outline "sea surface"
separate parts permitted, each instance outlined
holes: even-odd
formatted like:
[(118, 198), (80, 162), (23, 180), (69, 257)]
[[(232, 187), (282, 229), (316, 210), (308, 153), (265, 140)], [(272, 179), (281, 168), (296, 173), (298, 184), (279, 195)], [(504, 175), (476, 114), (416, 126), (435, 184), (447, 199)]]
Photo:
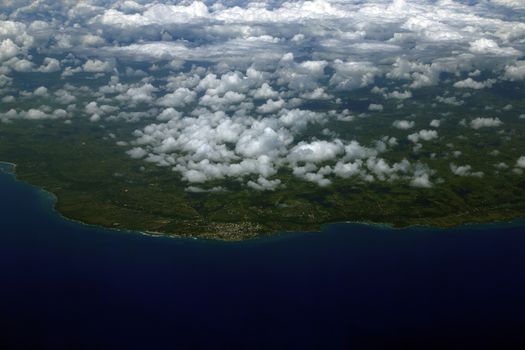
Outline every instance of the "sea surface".
[(53, 196), (30, 185), (17, 181), (13, 174), (0, 173), (0, 349), (410, 349), (523, 349), (525, 344), (525, 222), (470, 226), (449, 230), (421, 228), (394, 230), (382, 227), (356, 224), (329, 225), (320, 233), (297, 233), (239, 243), (151, 237), (136, 233), (95, 228), (63, 219), (53, 209)]

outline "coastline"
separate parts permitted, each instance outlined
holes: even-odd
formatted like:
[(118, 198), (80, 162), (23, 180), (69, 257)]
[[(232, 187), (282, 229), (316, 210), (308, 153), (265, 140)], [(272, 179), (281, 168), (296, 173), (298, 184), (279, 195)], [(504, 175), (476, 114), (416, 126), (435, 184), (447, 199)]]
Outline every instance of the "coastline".
[[(10, 174), (15, 174), (16, 176), (16, 166), (18, 166), (14, 163), (2, 161), (0, 161), (0, 171)], [(5, 166), (7, 165), (8, 167)]]
[(157, 231), (137, 230), (122, 228), (118, 228), (87, 223), (83, 221), (71, 218), (61, 213), (56, 207), (59, 198), (53, 193), (26, 181), (19, 179), (16, 172), (17, 163), (4, 161), (0, 161), (0, 171), (13, 176), (15, 180), (24, 184), (33, 187), (50, 198), (52, 212), (62, 219), (70, 222), (88, 227), (123, 233), (138, 234), (154, 238), (171, 238), (190, 241), (213, 242), (237, 243), (250, 242), (258, 242), (273, 239), (286, 238), (296, 236), (299, 234), (320, 234), (334, 226), (341, 225), (351, 225), (368, 226), (380, 229), (395, 231), (412, 230), (449, 230), (459, 228), (466, 228), (474, 226), (481, 227), (487, 225), (507, 225), (515, 223), (520, 226), (525, 219), (525, 217), (518, 217), (508, 219), (482, 222), (466, 222), (456, 225), (446, 226), (415, 224), (400, 227), (390, 223), (358, 221), (347, 220), (341, 221), (322, 223), (319, 224), (319, 229), (292, 231), (285, 230), (272, 232), (268, 232), (256, 236), (243, 239), (225, 239), (221, 237), (202, 237)]

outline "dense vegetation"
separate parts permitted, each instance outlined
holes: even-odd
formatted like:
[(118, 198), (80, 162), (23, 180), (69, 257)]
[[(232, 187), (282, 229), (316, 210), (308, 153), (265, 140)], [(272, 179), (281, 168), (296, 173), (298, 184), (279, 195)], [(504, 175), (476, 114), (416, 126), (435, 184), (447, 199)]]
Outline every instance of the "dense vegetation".
[[(116, 145), (115, 139), (127, 140), (137, 124), (109, 122), (102, 125), (89, 122), (84, 118), (74, 118), (70, 124), (55, 120), (18, 120), (0, 125), (0, 160), (17, 163), (17, 177), (43, 188), (57, 195), (57, 210), (66, 217), (91, 224), (166, 234), (236, 240), (283, 231), (318, 230), (321, 224), (340, 221), (354, 221), (392, 224), (397, 227), (419, 224), (447, 227), (472, 222), (484, 222), (509, 219), (525, 214), (525, 177), (512, 171), (512, 167), (525, 148), (524, 121), (516, 116), (516, 110), (524, 110), (523, 101), (511, 99), (514, 106), (512, 113), (499, 113), (504, 125), (497, 129), (490, 128), (477, 130), (458, 126), (458, 122), (466, 115), (475, 115), (481, 109), (440, 105), (429, 110), (422, 101), (433, 94), (432, 88), (424, 89), (398, 114), (360, 118), (344, 130), (344, 123), (337, 127), (365, 144), (378, 135), (378, 130), (400, 139), (399, 145), (384, 155), (384, 159), (394, 161), (406, 156), (410, 162), (422, 160), (435, 170), (441, 179), (430, 188), (413, 188), (405, 181), (382, 181), (366, 182), (358, 178), (336, 179), (330, 186), (324, 187), (297, 178), (283, 169), (279, 175), (285, 186), (274, 191), (257, 191), (241, 186), (236, 180), (223, 180), (206, 184), (210, 188), (221, 185), (229, 191), (195, 193), (186, 191), (187, 186), (177, 173), (168, 168), (130, 158), (123, 147)], [(452, 113), (440, 127), (440, 140), (428, 141), (421, 152), (409, 152), (413, 144), (406, 140), (406, 131), (391, 129), (392, 121), (404, 114), (409, 109), (413, 111), (412, 118), (423, 124), (446, 112)], [(451, 161), (468, 164), (484, 173), (483, 177), (453, 175), (449, 167)], [(493, 94), (480, 94), (475, 98), (499, 109), (509, 102)], [(453, 159), (447, 145), (452, 142), (462, 154)], [(358, 103), (349, 107), (357, 110), (360, 98), (358, 90), (349, 100)], [(494, 164), (506, 162), (510, 169), (497, 169)], [(498, 149), (497, 156), (489, 154)]]

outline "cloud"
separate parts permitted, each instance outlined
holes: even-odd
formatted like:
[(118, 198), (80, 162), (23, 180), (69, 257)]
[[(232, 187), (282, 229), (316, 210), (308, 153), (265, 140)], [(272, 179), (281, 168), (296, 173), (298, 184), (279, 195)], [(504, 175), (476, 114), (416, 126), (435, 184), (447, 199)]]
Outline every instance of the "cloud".
[(122, 102), (129, 102), (135, 105), (143, 103), (148, 104), (152, 103), (155, 99), (154, 94), (158, 89), (150, 83), (146, 83), (142, 84), (136, 84), (129, 87), (122, 93), (115, 97), (118, 100)]
[(287, 158), (293, 163), (302, 162), (318, 163), (335, 159), (336, 157), (344, 152), (344, 147), (341, 141), (335, 140), (334, 142), (320, 141), (314, 141), (309, 143), (301, 142), (292, 148)]
[(413, 177), (409, 184), (413, 187), (424, 188), (431, 188), (432, 184), (429, 178), (429, 175), (425, 173)]
[(38, 71), (45, 73), (52, 73), (60, 71), (61, 68), (60, 63), (57, 59), (48, 57), (45, 57), (42, 64), (39, 68)]
[(438, 134), (436, 130), (428, 130), (424, 129), (410, 135), (409, 134), (407, 138), (411, 141), (415, 143), (417, 143), (421, 140), (425, 141), (429, 141), (437, 138)]
[(441, 121), (437, 119), (433, 119), (430, 123), (429, 125), (436, 128), (440, 127), (441, 123)]
[(385, 94), (386, 99), (387, 98), (390, 98), (402, 100), (408, 99), (412, 97), (412, 92), (410, 91), (398, 92), (400, 91), (393, 91), (393, 92)]
[[(453, 154), (441, 141), (449, 143), (455, 111), (476, 113), (480, 108), (473, 103), (483, 96), (490, 102), (497, 86), (518, 90), (525, 77), (525, 64), (520, 58), (525, 48), (525, 29), (520, 1), (407, 1), (397, 0), (337, 1), (333, 0), (263, 1), (71, 1), (4, 1), (0, 30), (0, 96), (3, 106), (1, 120), (84, 118), (109, 130), (124, 122), (135, 131), (123, 144), (129, 157), (173, 170), (188, 184), (188, 193), (228, 188), (206, 182), (230, 179), (255, 190), (276, 190), (286, 186), (284, 173), (321, 186), (331, 186), (339, 178), (365, 182), (378, 181), (400, 181), (408, 187), (429, 188), (441, 181), (424, 161), (431, 164), (443, 154)], [(472, 117), (463, 124), (476, 129), (503, 125), (499, 118)], [(414, 129), (416, 124), (429, 125), (398, 140), (387, 133)], [(432, 139), (432, 154), (414, 154)], [(461, 128), (465, 144), (475, 131)], [(31, 97), (47, 106), (24, 105)], [(519, 116), (520, 103), (506, 100), (501, 106), (512, 103)], [(33, 76), (42, 79), (21, 89), (22, 82), (32, 82)], [(49, 85), (41, 73), (51, 73)], [(498, 106), (493, 106), (494, 113), (502, 113)], [(465, 165), (454, 168), (465, 173)]]
[(187, 105), (192, 103), (196, 98), (196, 93), (186, 88), (179, 88), (172, 93), (165, 95), (157, 100), (157, 104), (161, 106), (168, 107), (183, 107)]
[(60, 89), (56, 91), (55, 90), (54, 96), (55, 94), (55, 101), (60, 104), (65, 105), (73, 103), (77, 100), (76, 96), (75, 96), (65, 89)]
[(459, 100), (454, 96), (447, 97), (437, 96), (436, 99), (439, 102), (450, 105), (456, 106), (460, 106), (464, 104), (464, 101), (460, 100)]
[(275, 99), (279, 94), (266, 82), (261, 85), (261, 87), (253, 91), (252, 96), (256, 99)]
[(383, 110), (383, 105), (379, 104), (371, 104), (368, 106), (368, 110), (373, 111), (382, 112)]
[(0, 44), (0, 62), (5, 61), (16, 56), (20, 51), (20, 49), (10, 38), (3, 40)]
[(379, 69), (370, 62), (364, 61), (359, 62), (351, 61), (345, 62), (341, 60), (335, 60), (333, 66), (335, 72), (330, 80), (330, 84), (341, 90), (354, 89), (354, 88), (363, 87), (373, 83), (376, 75), (379, 73)]
[(521, 0), (491, 0), (490, 2), (497, 5), (502, 6), (504, 6), (516, 9), (525, 9), (525, 2), (524, 2)]
[(26, 59), (23, 58), (21, 59), (17, 57), (12, 57), (12, 58), (5, 62), (4, 65), (17, 72), (32, 72), (34, 69), (34, 64), (30, 61)]
[(469, 77), (470, 78), (464, 79), (466, 80), (458, 81), (452, 85), (456, 88), (467, 88), (479, 90), (479, 89), (490, 88), (497, 81), (494, 79), (489, 79), (483, 82), (474, 81), (473, 79)]
[(138, 159), (144, 158), (148, 153), (147, 151), (140, 147), (135, 147), (126, 152), (131, 158)]
[(256, 182), (254, 181), (248, 181), (247, 186), (252, 188), (253, 189), (261, 191), (273, 191), (281, 184), (281, 180), (277, 179), (271, 180), (267, 180), (267, 179), (263, 177), (259, 177)]
[(45, 109), (49, 109), (49, 112), (45, 112), (41, 109), (37, 109), (31, 108), (32, 109), (18, 111), (14, 109), (12, 109), (4, 113), (0, 113), (0, 121), (6, 122), (18, 119), (35, 120), (43, 120), (47, 119), (51, 120), (56, 119), (61, 119), (68, 118), (69, 114), (65, 110), (61, 109), (51, 110), (48, 108), (42, 108)]
[(82, 67), (82, 69), (86, 72), (93, 73), (110, 72), (112, 69), (112, 65), (110, 62), (98, 60), (93, 60), (91, 59), (86, 61), (86, 62)]
[(276, 112), (281, 109), (285, 106), (285, 101), (281, 99), (276, 101), (269, 99), (262, 105), (257, 108), (257, 111), (264, 114), (268, 113), (272, 113)]
[[(121, 28), (136, 27), (152, 25), (156, 25), (180, 23), (188, 23), (199, 19), (200, 18), (205, 18), (209, 16), (208, 8), (205, 4), (199, 1), (195, 1), (186, 6), (180, 5), (151, 4), (143, 13), (127, 14), (114, 9), (109, 9), (96, 19), (101, 23), (108, 26), (113, 26)], [(134, 5), (128, 4), (121, 9), (126, 10), (132, 9), (140, 11), (145, 8), (135, 3)]]
[(186, 189), (187, 192), (196, 193), (209, 193), (224, 192), (228, 190), (221, 186), (216, 186), (211, 188), (205, 189), (195, 186), (188, 186)]
[(504, 78), (513, 81), (525, 80), (525, 61), (518, 61), (511, 65), (508, 65), (505, 67)]
[(392, 125), (396, 128), (398, 129), (405, 130), (412, 128), (415, 126), (415, 122), (414, 121), (400, 120), (395, 120)]
[(40, 97), (44, 97), (48, 95), (48, 89), (46, 87), (42, 86), (41, 86), (34, 90), (34, 95)]
[(486, 38), (482, 38), (475, 41), (470, 44), (470, 50), (472, 53), (499, 56), (520, 56), (521, 52), (511, 47), (501, 48), (496, 41)]
[(463, 177), (467, 176), (478, 177), (483, 177), (483, 172), (472, 172), (472, 167), (469, 165), (464, 165), (458, 166), (452, 163), (451, 162), (450, 167), (450, 168), (453, 174), (459, 176)]
[(524, 168), (525, 170), (525, 156), (522, 156), (517, 160), (516, 165), (516, 166), (520, 168)]
[(498, 127), (502, 125), (504, 123), (498, 118), (492, 118), (478, 117), (472, 120), (471, 120), (470, 124), (471, 128), (476, 129), (476, 130), (482, 128)]

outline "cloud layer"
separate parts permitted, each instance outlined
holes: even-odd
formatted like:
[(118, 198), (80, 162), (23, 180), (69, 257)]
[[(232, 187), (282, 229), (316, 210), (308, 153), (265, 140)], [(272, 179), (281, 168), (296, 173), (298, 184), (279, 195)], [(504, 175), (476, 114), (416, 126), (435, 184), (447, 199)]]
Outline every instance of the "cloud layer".
[[(445, 116), (434, 116), (423, 125), (409, 113), (387, 122), (389, 128), (361, 142), (351, 126), (359, 120), (385, 116), (412, 103), (421, 89), (446, 85), (448, 89), (430, 97), (432, 105), (458, 109), (473, 95), (509, 83), (521, 84), (525, 77), (525, 8), (522, 1), (382, 0), (360, 1), (151, 1), (13, 1), (6, 1), (0, 23), (0, 94), (5, 107), (0, 112), (0, 120), (7, 122), (19, 119), (49, 119), (70, 120), (79, 115), (95, 123), (127, 122), (137, 124), (136, 130), (124, 144), (130, 157), (170, 168), (188, 182), (189, 191), (220, 190), (224, 187), (206, 184), (220, 180), (240, 181), (246, 187), (258, 190), (273, 190), (287, 186), (283, 179), (290, 176), (325, 187), (340, 179), (356, 178), (360, 181), (402, 181), (411, 186), (428, 189), (441, 180), (424, 161), (409, 157), (447, 137), (440, 129)], [(453, 124), (479, 130), (504, 127), (506, 123), (496, 115), (476, 113)], [(21, 89), (13, 78), (18, 74), (51, 75), (61, 84)], [(351, 112), (344, 97), (356, 90), (369, 92), (360, 109)], [(451, 164), (448, 169), (457, 176), (480, 175), (468, 166)], [(409, 144), (410, 154), (389, 155), (404, 144)], [(21, 107), (24, 101), (33, 101), (33, 108)]]

